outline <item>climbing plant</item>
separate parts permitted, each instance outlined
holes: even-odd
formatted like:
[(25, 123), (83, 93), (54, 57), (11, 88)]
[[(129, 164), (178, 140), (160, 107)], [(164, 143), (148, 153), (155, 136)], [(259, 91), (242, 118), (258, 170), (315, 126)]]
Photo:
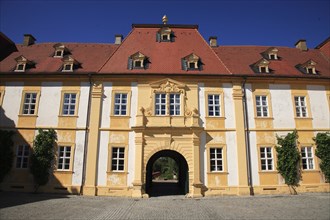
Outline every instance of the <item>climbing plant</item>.
[(291, 194), (297, 194), (295, 187), (299, 186), (299, 182), (301, 177), (300, 172), (299, 164), (300, 160), (300, 153), (297, 147), (297, 140), (298, 138), (297, 131), (293, 131), (292, 133), (288, 133), (284, 138), (277, 136), (278, 146), (275, 147), (277, 154), (277, 169), (280, 174), (284, 178), (285, 182), (289, 187)]
[(57, 138), (57, 134), (56, 134), (55, 130), (51, 129), (45, 131), (41, 129), (38, 129), (39, 134), (35, 137), (33, 151), (31, 157), (31, 172), (34, 178), (35, 184), (35, 191), (37, 191), (40, 186), (47, 184), (54, 159), (55, 156), (54, 151), (54, 146), (56, 142)]
[(318, 133), (315, 138), (313, 138), (316, 144), (316, 156), (321, 159), (320, 166), (320, 168), (324, 175), (326, 180), (326, 182), (330, 182), (330, 133), (326, 132), (328, 133)]
[(12, 137), (14, 134), (14, 132), (12, 131), (0, 130), (0, 176), (0, 183), (2, 182), (4, 178), (10, 171), (12, 167), (14, 157), (13, 148), (13, 144)]

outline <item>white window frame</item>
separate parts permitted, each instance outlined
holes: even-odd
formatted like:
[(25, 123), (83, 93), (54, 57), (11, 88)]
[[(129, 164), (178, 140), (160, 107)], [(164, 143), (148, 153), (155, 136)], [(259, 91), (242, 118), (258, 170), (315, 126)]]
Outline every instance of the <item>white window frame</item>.
[[(20, 169), (24, 169), (28, 168), (29, 159), (30, 153), (30, 146), (28, 145), (18, 145), (16, 149), (16, 168)], [(26, 163), (24, 163), (24, 160), (26, 160)], [(20, 147), (21, 149), (23, 151), (20, 151)], [(26, 166), (23, 165), (26, 164)], [(22, 153), (19, 153), (20, 152)]]
[(261, 171), (273, 171), (274, 169), (274, 160), (273, 156), (272, 147), (260, 147), (260, 167)]
[[(63, 67), (62, 72), (72, 72), (73, 70), (73, 63), (65, 63), (67, 64), (63, 64)], [(71, 67), (69, 68), (71, 69), (66, 69), (67, 66)]]
[[(220, 105), (221, 99), (221, 95), (219, 94), (208, 94), (208, 116), (213, 117), (221, 117), (221, 103)], [(216, 100), (216, 95), (219, 98), (217, 99)], [(215, 102), (218, 101), (218, 103)]]
[(313, 149), (311, 146), (303, 146), (305, 147), (301, 147), (301, 152), (302, 166), (303, 170), (314, 170), (315, 168), (314, 162)]
[(315, 67), (306, 67), (306, 73), (309, 74), (316, 74)]
[(308, 117), (306, 102), (306, 97), (304, 96), (294, 96), (295, 107), (296, 111), (296, 117), (302, 117), (300, 118)]
[[(62, 58), (64, 54), (64, 50), (62, 49), (59, 49), (55, 50), (54, 58), (55, 57)], [(57, 55), (58, 52), (60, 52), (60, 55)]]
[[(219, 147), (220, 148), (215, 147), (213, 147), (209, 149), (210, 151), (210, 171), (213, 172), (223, 172), (224, 170), (224, 166), (223, 161), (224, 157), (223, 152), (223, 148)], [(218, 153), (220, 153), (220, 157), (218, 157)], [(211, 152), (214, 151), (213, 153)]]
[[(125, 147), (114, 147), (112, 148), (111, 163), (111, 171), (119, 172), (123, 172), (125, 169)], [(121, 161), (121, 165), (120, 163)], [(115, 154), (117, 155), (114, 155)], [(123, 167), (120, 167), (121, 166)]]
[(269, 59), (272, 60), (277, 60), (278, 58), (277, 59), (277, 54), (273, 53), (269, 53), (271, 54), (268, 54)]
[[(57, 170), (70, 170), (71, 162), (72, 147), (70, 146), (59, 146), (58, 149), (58, 157)], [(61, 153), (61, 152), (63, 152), (62, 156)], [(63, 149), (63, 151), (60, 150)], [(68, 150), (69, 149), (71, 150)], [(66, 167), (67, 166), (69, 167)]]
[(163, 116), (166, 115), (166, 93), (156, 93), (155, 96), (155, 115), (159, 116)]
[[(76, 114), (77, 97), (77, 93), (65, 93), (63, 94), (62, 115), (68, 116), (71, 116)], [(66, 110), (65, 106), (68, 106)], [(74, 98), (72, 97), (73, 95), (75, 96)], [(73, 113), (71, 113), (72, 111), (73, 109)], [(65, 96), (69, 95), (68, 96), (68, 97)], [(67, 102), (65, 101), (68, 100)], [(74, 103), (73, 101), (74, 99)], [(68, 112), (65, 112), (66, 111)]]
[[(26, 63), (18, 63), (16, 66), (15, 71), (18, 72), (25, 72), (26, 67)], [(20, 66), (22, 66), (22, 69), (17, 68)]]
[[(269, 69), (268, 66), (259, 66), (259, 73), (269, 73)], [(262, 68), (265, 68), (265, 71), (262, 71)]]
[(23, 105), (22, 110), (22, 114), (25, 115), (34, 115), (36, 114), (36, 110), (38, 94), (35, 92), (26, 92), (24, 95)]
[(169, 98), (169, 103), (170, 107), (169, 112), (170, 110), (169, 115), (174, 116), (179, 116), (181, 112), (180, 109), (181, 108), (180, 95), (179, 93), (170, 93), (168, 94)]
[[(255, 96), (256, 104), (256, 113), (257, 117), (269, 117), (268, 105), (268, 101), (267, 96), (263, 95), (257, 95)], [(264, 99), (266, 100), (263, 100)]]
[[(115, 93), (114, 102), (114, 115), (117, 116), (126, 116), (127, 114), (128, 96), (128, 94), (126, 93)], [(127, 97), (124, 97), (125, 96)]]

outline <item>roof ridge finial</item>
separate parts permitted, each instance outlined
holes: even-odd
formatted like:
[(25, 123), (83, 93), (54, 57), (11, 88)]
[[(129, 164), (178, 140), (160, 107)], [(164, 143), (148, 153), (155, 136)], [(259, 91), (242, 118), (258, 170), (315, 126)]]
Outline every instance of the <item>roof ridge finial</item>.
[(168, 18), (165, 14), (162, 18), (162, 20), (163, 24), (167, 24), (168, 20)]

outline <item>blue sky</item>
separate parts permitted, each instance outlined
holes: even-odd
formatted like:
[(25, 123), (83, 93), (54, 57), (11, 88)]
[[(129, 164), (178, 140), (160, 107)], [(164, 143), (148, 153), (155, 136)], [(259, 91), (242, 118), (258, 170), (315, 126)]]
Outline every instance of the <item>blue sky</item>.
[(132, 23), (161, 23), (161, 19), (164, 14), (168, 16), (170, 24), (198, 24), (200, 33), (206, 40), (210, 36), (218, 36), (218, 45), (251, 45), (284, 46), (293, 47), (295, 42), (300, 39), (306, 39), (308, 47), (313, 48), (330, 36), (330, 0), (319, 0), (301, 1), (297, 0), (261, 1), (234, 0), (230, 1), (189, 1), (182, 0), (152, 1), (143, 1), (69, 0), (44, 0), (40, 1), (26, 0), (0, 0), (0, 30), (16, 43), (22, 43), (23, 35), (28, 33), (33, 35), (39, 43), (44, 42), (79, 42), (114, 43), (114, 34), (122, 34), (126, 36), (130, 32)]

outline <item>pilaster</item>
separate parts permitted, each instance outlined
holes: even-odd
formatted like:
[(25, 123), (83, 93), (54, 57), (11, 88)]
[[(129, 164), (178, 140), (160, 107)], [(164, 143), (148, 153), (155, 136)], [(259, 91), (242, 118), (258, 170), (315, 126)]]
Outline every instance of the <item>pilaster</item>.
[(193, 184), (191, 195), (191, 197), (197, 198), (195, 197), (202, 197), (202, 188), (203, 184), (201, 183), (200, 176), (200, 136), (198, 136), (202, 133), (199, 131), (195, 131), (192, 133), (193, 153)]
[(144, 144), (143, 137), (143, 132), (137, 132), (136, 130), (135, 141), (135, 170), (134, 174), (135, 174), (133, 183), (133, 188), (132, 197), (135, 198), (142, 198), (142, 178), (143, 154), (143, 142)]
[(90, 118), (90, 124), (88, 138), (87, 154), (86, 171), (86, 178), (84, 187), (83, 192), (84, 195), (96, 195), (96, 185), (97, 169), (99, 138), (99, 132), (101, 113), (101, 103), (103, 92), (103, 86), (101, 82), (95, 82), (92, 87), (91, 99)]

